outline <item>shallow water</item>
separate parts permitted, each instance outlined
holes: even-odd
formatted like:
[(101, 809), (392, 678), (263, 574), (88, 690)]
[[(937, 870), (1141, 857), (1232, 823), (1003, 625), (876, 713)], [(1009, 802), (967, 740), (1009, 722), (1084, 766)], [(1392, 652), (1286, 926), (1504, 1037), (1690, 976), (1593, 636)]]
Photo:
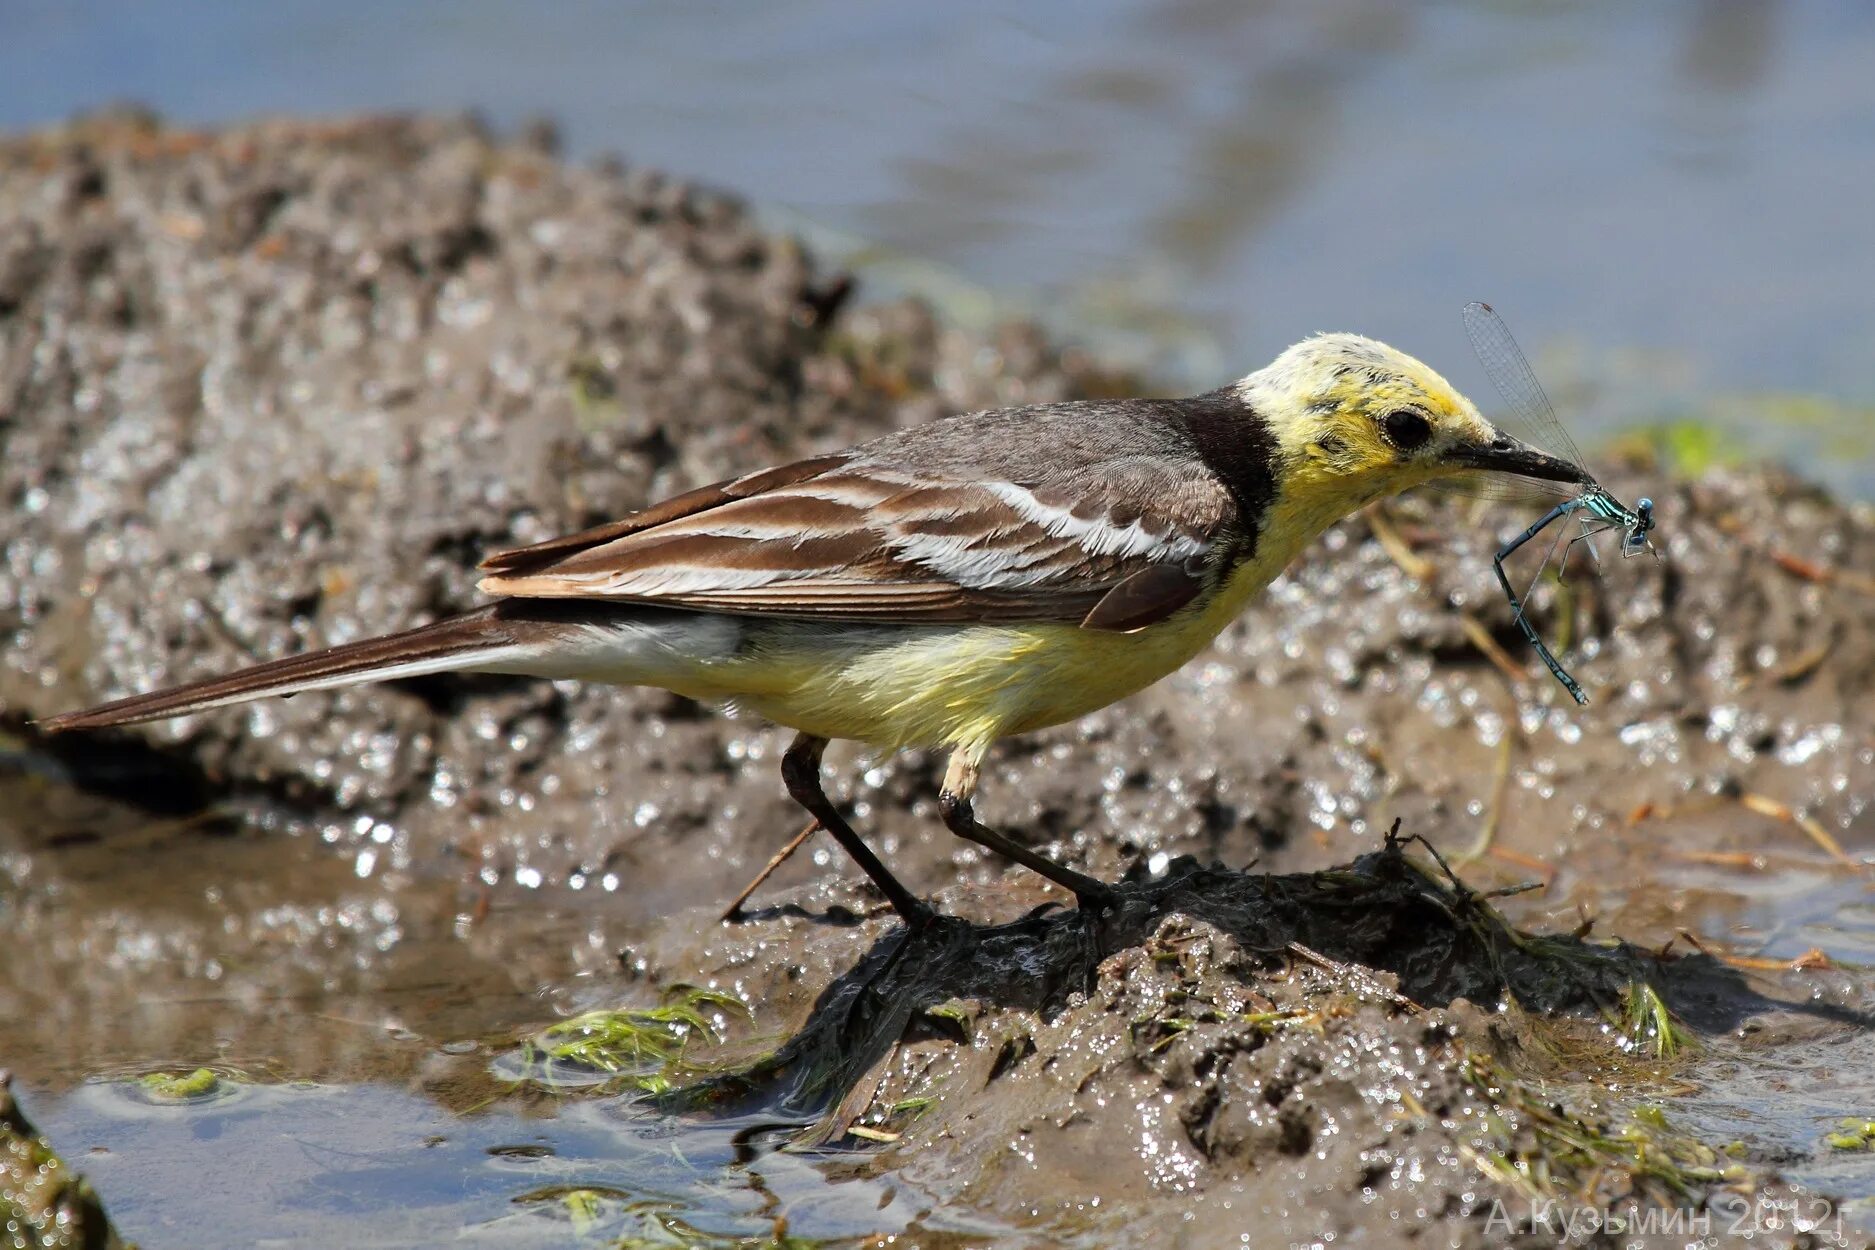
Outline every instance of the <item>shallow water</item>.
[(1875, 397), (1875, 311), (1860, 240), (1875, 187), (1875, 17), (1865, 5), (1708, 0), (1672, 6), (1512, 5), (1473, 0), (1406, 6), (1386, 0), (1250, 5), (1194, 0), (935, 6), (802, 0), (727, 13), (715, 5), (368, 4), (362, 0), (295, 0), (269, 5), (14, 6), (0, 53), (0, 125), (23, 127), (128, 97), (188, 122), (377, 108), (477, 107), (505, 126), (539, 114), (560, 120), (572, 154), (614, 153), (730, 187), (866, 267), (876, 286), (917, 289), (963, 320), (1030, 310), (1184, 385), (1237, 376), (1307, 331), (1353, 329), (1399, 343), (1482, 393), (1457, 317), (1466, 299), (1497, 301), (1579, 428), (1593, 436), (1659, 417), (1694, 418), (1854, 495), (1875, 496), (1866, 431)]
[[(561, 1096), (510, 1079), (517, 1039), (563, 1015), (620, 1001), (622, 985), (605, 903), (585, 906), (565, 895), (543, 902), (511, 887), (492, 899), (468, 882), (413, 875), (369, 884), (309, 839), (223, 834), (161, 822), (44, 780), (30, 756), (0, 753), (1, 835), (0, 911), (17, 943), (0, 967), (0, 1067), (13, 1067), (23, 1108), (70, 1163), (107, 1194), (113, 1220), (145, 1249), (273, 1244), (552, 1246), (582, 1244), (754, 1245), (784, 1233), (803, 1244), (847, 1244), (875, 1234), (985, 1230), (980, 1217), (937, 1211), (902, 1181), (857, 1176), (852, 1153), (790, 1145), (795, 1120), (760, 1114), (706, 1121), (659, 1115), (624, 1097)], [(144, 1089), (146, 1073), (184, 1074), (205, 1064), (219, 1076), (206, 1096), (164, 1100)]]
[(813, 1153), (777, 1152), (772, 1146), (787, 1126), (770, 1122), (682, 1124), (606, 1103), (573, 1102), (553, 1114), (525, 1115), (503, 1107), (458, 1117), (417, 1093), (382, 1084), (241, 1086), (198, 1105), (152, 1106), (134, 1083), (94, 1081), (56, 1099), (31, 1099), (27, 1108), (77, 1166), (109, 1195), (114, 1219), (146, 1248), (302, 1244), (391, 1247), (427, 1244), (510, 1247), (598, 1244), (633, 1236), (653, 1245), (726, 1246), (774, 1236), (781, 1211), (786, 1233), (808, 1244), (841, 1243), (914, 1228), (933, 1231), (928, 1204), (903, 1184), (839, 1176), (837, 1154), (821, 1167)]

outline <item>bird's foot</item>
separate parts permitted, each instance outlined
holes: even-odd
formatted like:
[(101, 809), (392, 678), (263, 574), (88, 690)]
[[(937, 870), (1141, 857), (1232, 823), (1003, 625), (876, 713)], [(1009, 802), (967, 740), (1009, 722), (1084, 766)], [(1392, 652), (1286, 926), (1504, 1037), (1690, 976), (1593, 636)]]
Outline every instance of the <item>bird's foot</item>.
[(1071, 887), (1080, 910), (1090, 912), (1102, 912), (1116, 907), (1120, 899), (1119, 891), (1112, 886), (1090, 877), (1083, 877), (1083, 883)]

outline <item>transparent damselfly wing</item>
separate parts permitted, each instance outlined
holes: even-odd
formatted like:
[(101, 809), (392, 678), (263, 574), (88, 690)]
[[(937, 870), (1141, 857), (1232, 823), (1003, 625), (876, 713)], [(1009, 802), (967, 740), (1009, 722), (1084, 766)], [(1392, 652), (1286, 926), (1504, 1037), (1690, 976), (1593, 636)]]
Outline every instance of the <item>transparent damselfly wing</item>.
[(1548, 507), (1575, 494), (1577, 488), (1568, 484), (1490, 472), (1478, 471), (1441, 478), (1416, 488), (1433, 494), (1464, 499)]
[(1557, 418), (1546, 393), (1504, 321), (1489, 304), (1474, 301), (1464, 306), (1463, 315), (1468, 336), (1483, 368), (1507, 406), (1496, 424), (1532, 445), (1586, 469), (1586, 462), (1578, 446)]
[[(1505, 404), (1504, 411), (1492, 415), (1493, 424), (1531, 445), (1580, 465), (1584, 463), (1579, 449), (1558, 420), (1548, 398), (1525, 357), (1499, 315), (1488, 304), (1473, 301), (1464, 308), (1465, 327), (1475, 352)], [(1575, 485), (1494, 473), (1480, 472), (1441, 479), (1427, 488), (1437, 494), (1513, 503), (1550, 505), (1579, 493)]]
[(1545, 391), (1502, 319), (1487, 303), (1475, 302), (1464, 307), (1464, 319), (1473, 347), (1508, 409), (1496, 424), (1519, 438), (1578, 465), (1589, 482), (1547, 494), (1554, 506), (1520, 535), (1500, 547), (1495, 567), (1517, 626), (1557, 680), (1580, 705), (1588, 703), (1587, 694), (1566, 667), (1566, 658), (1579, 648), (1587, 628), (1600, 617), (1599, 582), (1588, 574), (1599, 570), (1602, 536), (1612, 533), (1613, 548), (1627, 558), (1652, 550), (1648, 536), (1654, 525), (1652, 501), (1643, 499), (1631, 510), (1594, 483), (1578, 446), (1558, 421)]

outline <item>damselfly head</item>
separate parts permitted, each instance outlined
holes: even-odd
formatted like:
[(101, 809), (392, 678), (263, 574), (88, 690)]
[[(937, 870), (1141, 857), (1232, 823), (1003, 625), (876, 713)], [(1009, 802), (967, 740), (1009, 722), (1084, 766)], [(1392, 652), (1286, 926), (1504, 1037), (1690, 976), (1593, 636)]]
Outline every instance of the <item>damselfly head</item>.
[(1654, 513), (1655, 506), (1651, 498), (1642, 497), (1637, 503), (1632, 523), (1628, 527), (1623, 537), (1622, 549), (1624, 557), (1633, 557), (1645, 551), (1659, 555), (1648, 538), (1656, 523)]

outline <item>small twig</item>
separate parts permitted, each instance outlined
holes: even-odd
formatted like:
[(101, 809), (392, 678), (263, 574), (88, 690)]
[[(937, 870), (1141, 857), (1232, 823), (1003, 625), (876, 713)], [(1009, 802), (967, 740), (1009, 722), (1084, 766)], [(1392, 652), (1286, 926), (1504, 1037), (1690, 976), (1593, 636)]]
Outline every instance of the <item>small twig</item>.
[(1285, 945), (1289, 952), (1340, 978), (1350, 981), (1360, 990), (1415, 1013), (1422, 1013), (1425, 1008), (1407, 996), (1378, 983), (1362, 969), (1336, 960), (1295, 941), (1291, 941)]
[(1644, 800), (1632, 809), (1627, 815), (1624, 822), (1628, 828), (1634, 828), (1645, 821), (1658, 818), (1663, 819), (1671, 816), (1674, 811), (1671, 807)]
[(1761, 553), (1788, 574), (1814, 584), (1843, 587), (1867, 594), (1875, 594), (1875, 578), (1863, 573), (1825, 565), (1788, 551), (1754, 539), (1746, 530), (1744, 522), (1735, 515), (1728, 515), (1717, 521), (1717, 528), (1731, 537), (1744, 549)]
[(1677, 938), (1687, 943), (1701, 954), (1730, 966), (1753, 971), (1797, 971), (1830, 969), (1836, 967), (1829, 956), (1819, 948), (1813, 947), (1793, 959), (1778, 959), (1765, 957), (1730, 954), (1710, 948), (1686, 928), (1680, 928), (1676, 934)]
[[(1458, 877), (1439, 850), (1428, 839), (1417, 833), (1403, 837), (1398, 833), (1402, 822), (1397, 818), (1386, 836), (1386, 845), (1389, 850), (1399, 853), (1399, 848), (1409, 843), (1416, 842), (1425, 847), (1447, 877), (1461, 903), (1474, 902), (1478, 894)], [(1425, 870), (1416, 868), (1423, 875)]]
[(1500, 825), (1508, 789), (1515, 736), (1508, 726), (1499, 745), (1493, 778), (1492, 795), (1477, 837), (1469, 847), (1453, 858), (1461, 865), (1467, 865), (1481, 858), (1490, 850)]
[(1728, 798), (1700, 798), (1684, 803), (1671, 805), (1652, 801), (1643, 801), (1625, 816), (1625, 824), (1631, 828), (1652, 820), (1667, 820), (1703, 814), (1717, 810), (1733, 801)]
[(1791, 959), (1720, 954), (1715, 957), (1727, 966), (1750, 971), (1779, 972), (1803, 971), (1827, 969), (1835, 967), (1828, 956), (1817, 947)]
[(1870, 594), (1875, 594), (1875, 579), (1857, 572), (1824, 565), (1776, 548), (1768, 548), (1768, 556), (1783, 570), (1803, 580), (1823, 585), (1840, 586)]
[(848, 1136), (879, 1143), (893, 1143), (899, 1141), (902, 1135), (896, 1132), (877, 1129), (861, 1125), (850, 1125), (846, 1131)]
[(1436, 569), (1431, 561), (1417, 554), (1393, 524), (1383, 504), (1375, 503), (1367, 509), (1365, 515), (1374, 536), (1390, 559), (1411, 579), (1422, 584), (1430, 582)]
[(1513, 684), (1521, 683), (1526, 677), (1525, 671), (1507, 651), (1501, 646), (1477, 617), (1467, 611), (1459, 614), (1459, 623), (1469, 642)]
[(1501, 861), (1537, 874), (1546, 886), (1553, 881), (1557, 873), (1557, 868), (1541, 858), (1517, 852), (1505, 847), (1493, 845), (1488, 853), (1493, 859)]
[(1684, 850), (1668, 848), (1667, 853), (1682, 861), (1725, 867), (1763, 871), (1768, 865), (1768, 858), (1761, 852), (1741, 851)]
[(1822, 642), (1800, 654), (1787, 663), (1768, 671), (1765, 676), (1778, 683), (1788, 685), (1798, 684), (1813, 673), (1827, 661), (1834, 648), (1834, 642), (1832, 638)]
[(1694, 934), (1689, 929), (1681, 928), (1675, 932), (1677, 937), (1691, 946), (1701, 954), (1715, 959), (1721, 957), (1709, 948)]
[(1787, 804), (1763, 794), (1748, 792), (1740, 796), (1739, 801), (1748, 810), (1771, 819), (1795, 826), (1840, 864), (1859, 871), (1864, 866), (1848, 855), (1837, 840), (1814, 818), (1797, 813)]
[(819, 821), (810, 822), (788, 843), (770, 859), (757, 875), (740, 893), (719, 917), (722, 923), (740, 922), (744, 917), (743, 906), (758, 888), (820, 828)]

